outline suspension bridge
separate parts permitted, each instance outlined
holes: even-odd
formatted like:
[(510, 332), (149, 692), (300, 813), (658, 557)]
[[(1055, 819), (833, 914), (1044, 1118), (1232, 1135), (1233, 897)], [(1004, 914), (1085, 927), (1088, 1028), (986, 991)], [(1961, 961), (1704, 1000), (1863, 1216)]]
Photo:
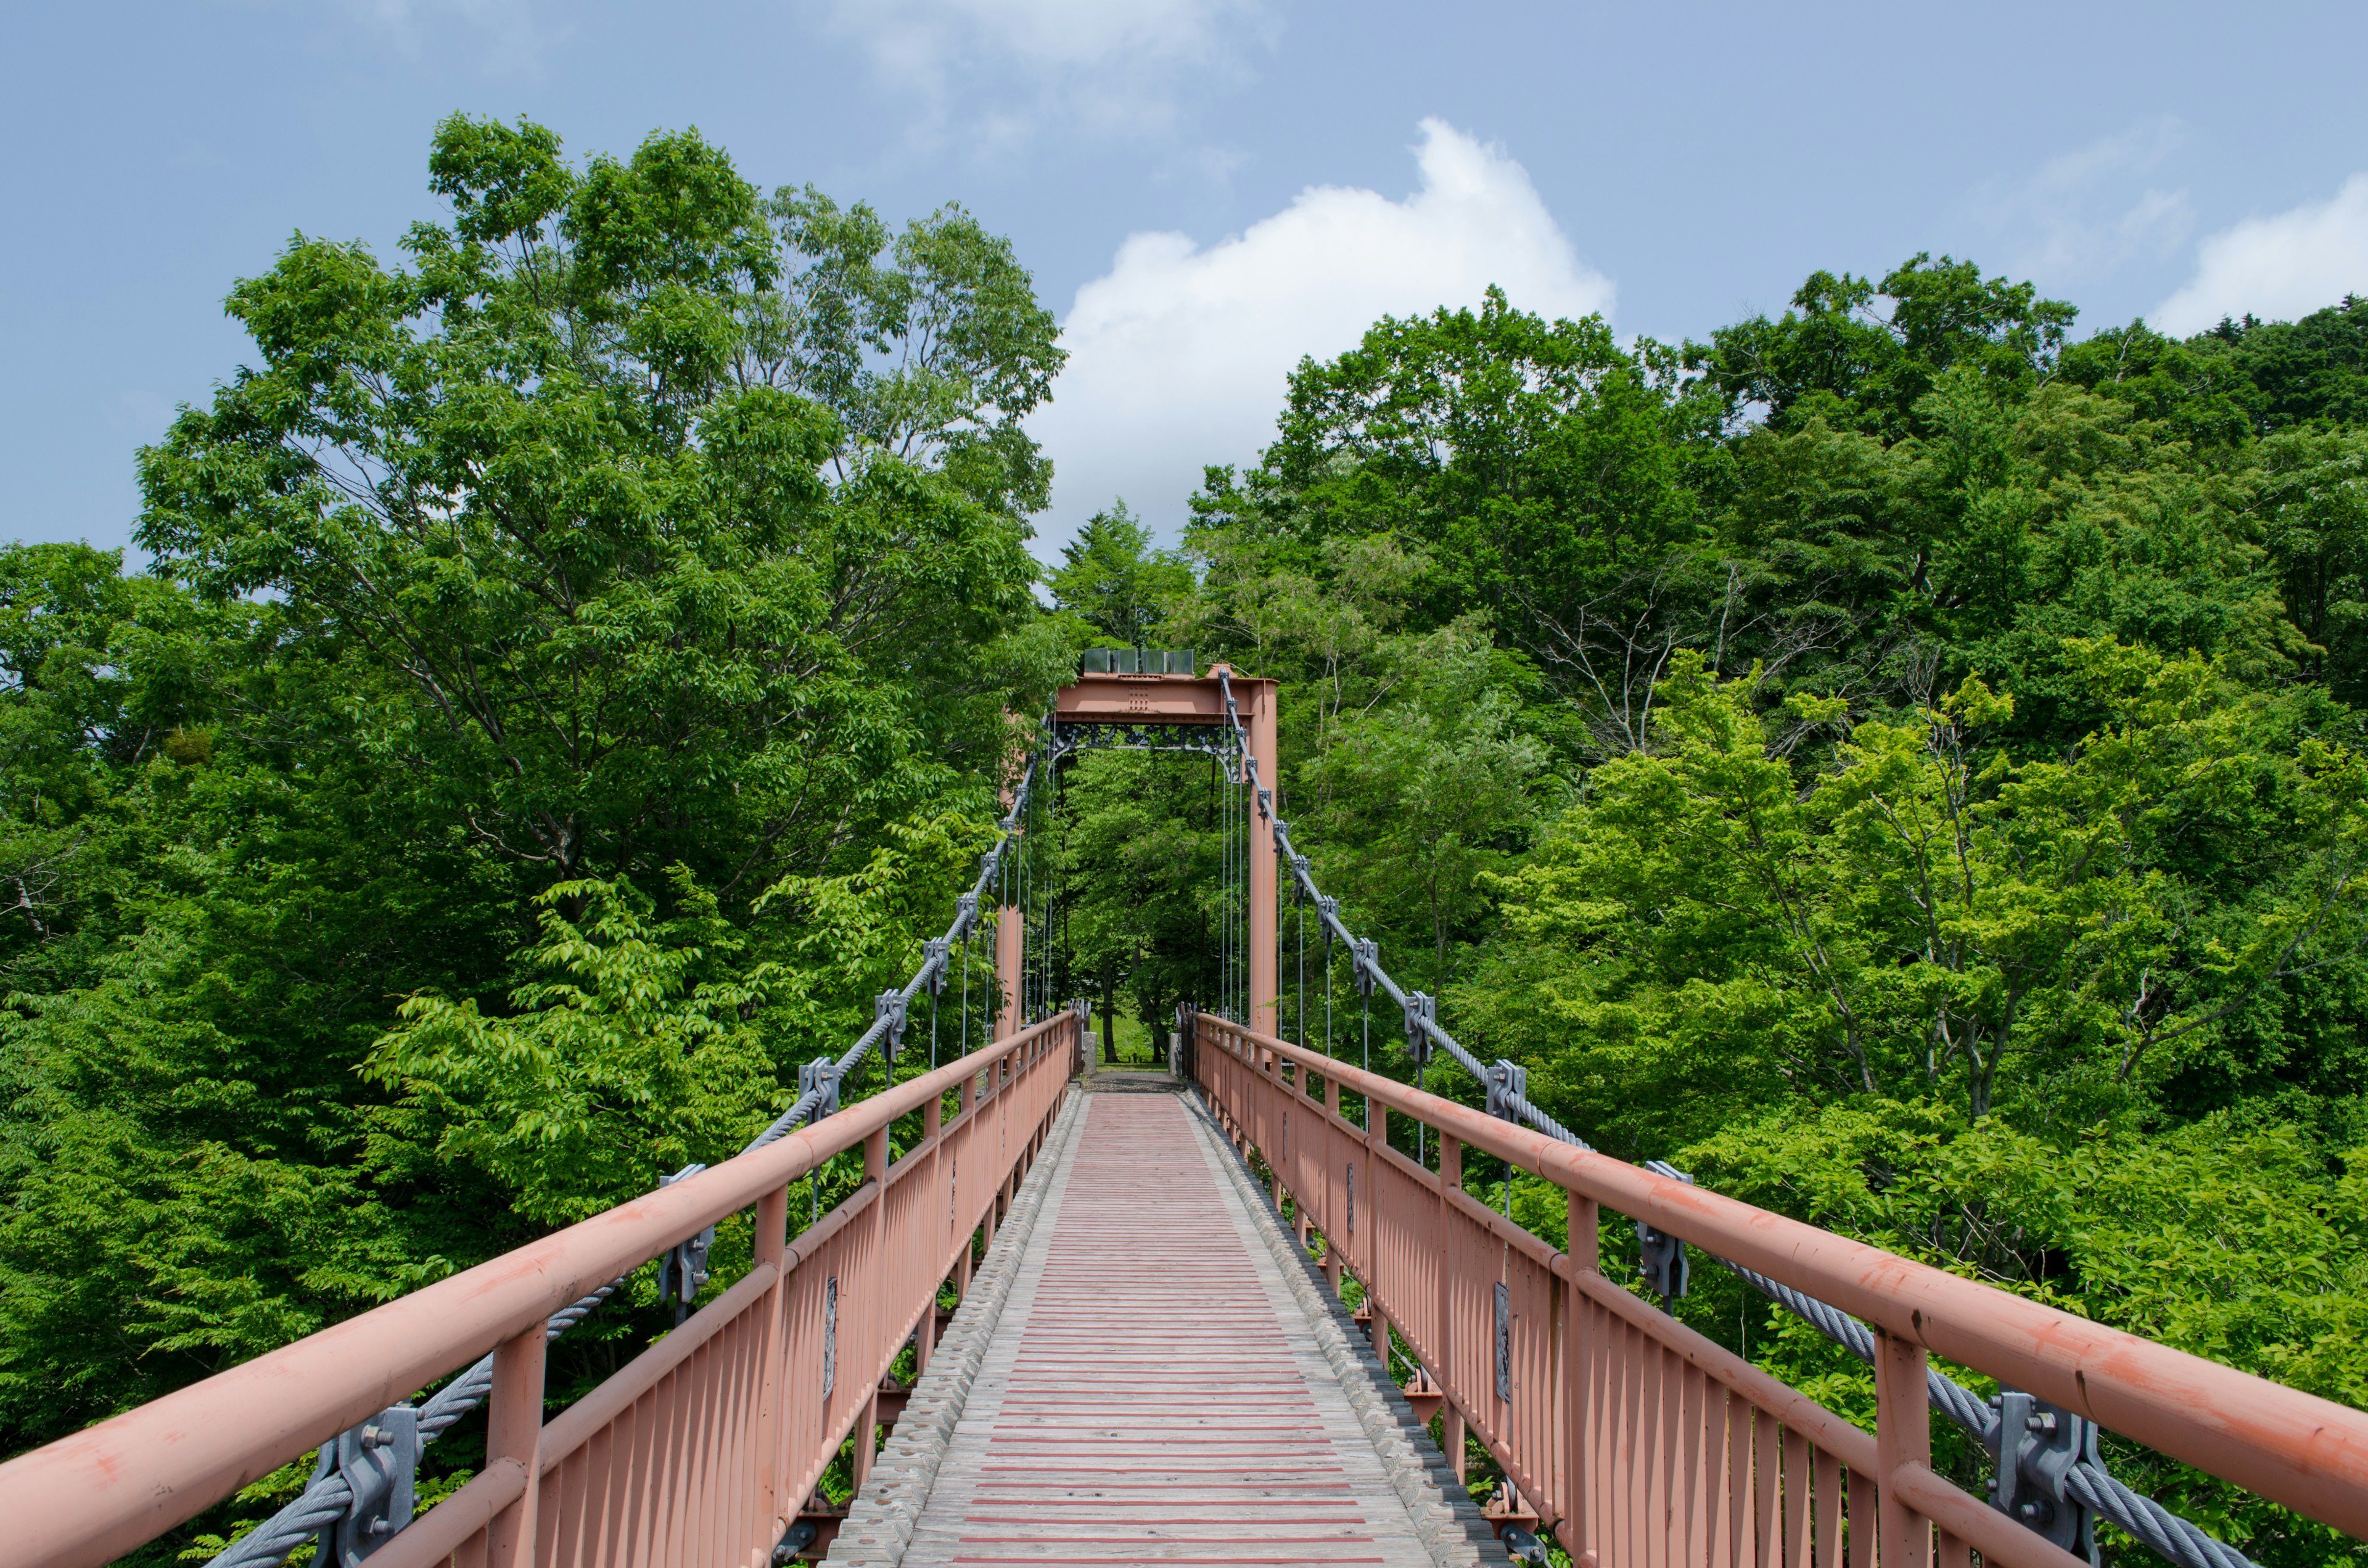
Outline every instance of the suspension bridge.
[[(2115, 1477), (2099, 1441), (2108, 1432), (2355, 1537), (2368, 1537), (2368, 1415), (1724, 1198), (1668, 1165), (1610, 1159), (1530, 1102), (1519, 1067), (1474, 1058), (1322, 892), (1275, 808), (1276, 687), (1178, 654), (1101, 655), (1058, 698), (972, 892), (847, 1051), (805, 1066), (795, 1103), (733, 1160), (674, 1175), (653, 1193), (0, 1466), (0, 1562), (80, 1568), (129, 1555), (287, 1464), (317, 1453), (302, 1494), (213, 1558), (216, 1568), (260, 1568), (309, 1548), (316, 1563), (757, 1567), (810, 1558), (851, 1563), (1581, 1563), (1596, 1568), (2066, 1568), (2098, 1560), (2100, 1524), (2180, 1568), (2246, 1568), (2244, 1551)], [(1051, 904), (1025, 851), (1070, 753), (1105, 744), (1207, 751), (1225, 779), (1224, 885), (1216, 994), (1183, 1010), (1164, 1071), (1111, 1074), (1093, 1062), (1086, 1006), (1055, 1002), (1043, 926)], [(1690, 1329), (1668, 1311), (1696, 1261), (1732, 1272), (1873, 1367), (1872, 1432)], [(1411, 1087), (1279, 1028), (1279, 914), (1286, 892), (1421, 1066)], [(589, 1392), (553, 1410), (546, 1350), (653, 1262), (677, 1325)], [(917, 1002), (962, 985), (977, 946), (992, 949), (992, 1021), (945, 1065), (894, 1082)], [(1567, 1197), (1565, 1244), (1536, 1236), (1466, 1190), (1473, 1158), (1550, 1182)], [(422, 1507), (418, 1470), (432, 1443), (481, 1411), (485, 1457), (467, 1483)], [(1934, 1468), (1935, 1415), (1988, 1454), (1978, 1492)], [(726, 1289), (706, 1289), (716, 1227), (746, 1215), (752, 1262)], [(1600, 1227), (1636, 1226), (1646, 1295), (1600, 1269)], [(798, 1190), (837, 1155), (861, 1158), (862, 1185), (825, 1211)], [(1425, 1092), (1431, 1072), (1468, 1074), (1486, 1108)], [(1504, 1477), (1482, 1505), (1463, 1483), (1475, 1445)], [(843, 1104), (842, 1087), (874, 1054), (891, 1086)], [(841, 1510), (818, 1487), (843, 1457), (856, 1491)], [(1935, 1361), (1994, 1381), (1984, 1397)]]

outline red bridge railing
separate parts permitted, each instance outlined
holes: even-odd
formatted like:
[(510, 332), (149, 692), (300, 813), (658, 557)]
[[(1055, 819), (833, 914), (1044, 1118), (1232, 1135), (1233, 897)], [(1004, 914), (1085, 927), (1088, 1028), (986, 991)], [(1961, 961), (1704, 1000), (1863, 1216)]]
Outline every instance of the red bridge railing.
[[(1452, 1450), (1466, 1425), (1576, 1562), (1606, 1568), (1970, 1568), (1973, 1553), (2017, 1568), (2086, 1568), (2086, 1562), (1965, 1493), (1932, 1470), (1925, 1361), (1934, 1352), (2353, 1536), (2368, 1536), (2368, 1415), (1570, 1145), (1208, 1015), (1192, 1016), (1191, 1072), (1238, 1146), (1258, 1151), (1298, 1210), (1301, 1232), (1319, 1230), (1335, 1287), (1343, 1270), (1362, 1283), (1381, 1346), (1393, 1326), (1440, 1392)], [(1878, 1431), (1872, 1436), (1604, 1278), (1595, 1242), (1605, 1206), (1860, 1316), (1877, 1331)], [(1569, 1249), (1558, 1250), (1463, 1192), (1460, 1160), (1471, 1146), (1555, 1183), (1567, 1193)], [(1389, 1118), (1410, 1118), (1437, 1135), (1437, 1172), (1387, 1146)], [(1342, 1115), (1343, 1089), (1364, 1098), (1366, 1127)]]
[[(939, 1289), (951, 1273), (965, 1282), (973, 1231), (995, 1225), (1051, 1125), (1076, 1058), (1079, 1015), (1064, 1012), (941, 1069), (857, 1103), (814, 1126), (1, 1466), (0, 1558), (56, 1568), (105, 1564), (492, 1349), (495, 1357), (486, 1466), (472, 1481), (398, 1533), (370, 1559), (380, 1568), (427, 1564), (765, 1564), (848, 1434), (874, 1420), (881, 1381), (909, 1335), (927, 1362)], [(544, 1422), (545, 1322), (552, 1314), (724, 1217), (755, 1206), (756, 1264), (737, 1283), (556, 1418)], [(861, 1147), (868, 1181), (811, 1228), (791, 1238), (787, 1226), (790, 1186), (834, 1154)], [(899, 1117), (920, 1112), (924, 1138), (891, 1166), (887, 1131)], [(943, 1096), (959, 1091), (960, 1112), (943, 1122)], [(871, 1445), (857, 1444), (859, 1482)]]

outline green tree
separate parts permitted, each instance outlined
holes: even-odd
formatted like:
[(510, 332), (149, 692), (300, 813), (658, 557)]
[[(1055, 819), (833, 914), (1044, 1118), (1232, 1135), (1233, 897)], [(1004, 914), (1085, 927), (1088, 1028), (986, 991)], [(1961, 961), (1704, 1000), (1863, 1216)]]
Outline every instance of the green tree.
[[(655, 135), (631, 157), (569, 165), (547, 130), (454, 118), (438, 128), (428, 171), (449, 210), (405, 239), (406, 266), (304, 235), (230, 299), (256, 358), (141, 458), (151, 573), (124, 578), (116, 557), (67, 546), (0, 551), (0, 867), (21, 894), (0, 938), (13, 989), (0, 1035), (0, 1449), (45, 1439), (257, 1353), (646, 1187), (655, 1171), (728, 1152), (777, 1109), (798, 1059), (842, 1050), (889, 967), (902, 980), (977, 846), (971, 820), (990, 818), (1011, 723), (1057, 679), (1066, 642), (1034, 605), (1023, 515), (1042, 464), (1014, 423), (1058, 362), (1046, 317), (1003, 244), (943, 213), (878, 266), (913, 285), (904, 314), (861, 330), (854, 381), (754, 373), (768, 309), (811, 284), (815, 265), (721, 152), (693, 133)], [(607, 1358), (603, 1339), (657, 1331), (627, 1302), (556, 1355), (557, 1389)]]
[[(359, 660), (394, 678), (355, 715), (359, 742), (403, 757), (422, 792), (484, 845), (540, 868), (551, 881), (638, 873), (680, 861), (744, 905), (775, 874), (826, 851), (852, 813), (894, 816), (919, 798), (935, 760), (916, 749), (919, 710), (949, 699), (931, 722), (939, 745), (973, 754), (999, 744), (1000, 722), (985, 715), (948, 733), (951, 700), (985, 684), (977, 652), (1019, 627), (1028, 610), (1024, 525), (944, 472), (969, 449), (915, 412), (896, 426), (906, 456), (876, 446), (878, 422), (856, 429), (864, 449), (835, 484), (823, 466), (844, 457), (848, 421), (869, 418), (887, 392), (859, 377), (845, 410), (731, 373), (784, 267), (756, 192), (696, 133), (653, 136), (628, 163), (596, 158), (579, 176), (559, 165), (555, 139), (456, 118), (441, 127), (432, 164), (451, 226), (415, 227), (416, 271), (386, 271), (359, 247), (301, 238), (267, 277), (240, 284), (232, 312), (255, 334), (261, 365), (187, 414), (142, 461), (148, 500), (140, 536), (161, 567), (213, 597), (279, 595), (291, 639), (322, 661)], [(934, 299), (938, 323), (922, 334), (961, 336), (960, 300)]]
[(1684, 361), (1702, 371), (1732, 419), (1759, 407), (1774, 428), (1792, 428), (1812, 415), (1844, 422), (1890, 441), (1925, 429), (1917, 405), (1952, 367), (1964, 367), (2000, 392), (2026, 392), (2054, 371), (2078, 312), (2070, 303), (2040, 298), (2032, 283), (1982, 278), (1975, 264), (1919, 253), (1875, 282), (1846, 273), (1815, 272), (1795, 294), (1791, 310), (1773, 321), (1764, 316), (1713, 331), (1708, 344), (1688, 343)]
[(813, 400), (838, 414), (839, 439), (831, 461), (842, 482), (871, 460), (882, 457), (944, 473), (972, 499), (1018, 517), (1048, 504), (1051, 467), (1020, 423), (1042, 401), (1065, 358), (1053, 314), (1042, 305), (1008, 240), (990, 233), (959, 206), (949, 206), (895, 235), (866, 203), (845, 209), (810, 186), (780, 188), (767, 206), (786, 252), (780, 284), (753, 290), (737, 302), (745, 330), (735, 347), (733, 374), (742, 386), (772, 385)]
[[(1535, 1001), (1494, 978), (1474, 986), (1494, 1026), (1530, 1041), (1577, 1123), (1670, 1144), (1744, 1100), (1948, 1097), (1969, 1123), (2009, 1108), (2021, 1126), (2068, 1128), (2143, 1108), (2146, 1089), (2210, 1046), (2215, 1027), (2314, 971), (2351, 963), (2368, 938), (2356, 863), (2368, 826), (2368, 768), (2351, 750), (2312, 738), (2286, 743), (2268, 699), (2233, 688), (2213, 665), (2105, 642), (2066, 649), (2110, 716), (2070, 756), (2016, 759), (1973, 744), (2012, 706), (1975, 679), (1904, 722), (1850, 721), (1841, 701), (1796, 695), (1773, 715), (1754, 711), (1748, 680), (1718, 681), (1689, 654), (1663, 695), (1668, 750), (1608, 762), (1526, 866), (1501, 880), (1509, 933), (1560, 956), (1525, 970)], [(1834, 767), (1800, 778), (1780, 742), (1791, 723), (1837, 728)], [(1555, 1022), (1576, 1021), (1583, 1042), (1552, 1049)]]
[(1152, 646), (1175, 601), (1191, 592), (1195, 584), (1190, 564), (1174, 552), (1155, 548), (1149, 533), (1121, 500), (1110, 510), (1094, 515), (1062, 549), (1062, 565), (1051, 572), (1050, 584), (1055, 606), (1078, 617), (1099, 636), (1124, 648)]

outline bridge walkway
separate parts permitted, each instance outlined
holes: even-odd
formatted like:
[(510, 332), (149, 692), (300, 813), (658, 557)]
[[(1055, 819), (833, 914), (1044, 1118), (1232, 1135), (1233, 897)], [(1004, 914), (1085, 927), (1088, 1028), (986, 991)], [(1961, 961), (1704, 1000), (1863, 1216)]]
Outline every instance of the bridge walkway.
[[(972, 1355), (942, 1354), (916, 1392), (917, 1412), (938, 1411), (933, 1427), (897, 1435), (830, 1554), (833, 1561), (917, 1564), (1153, 1563), (1369, 1564), (1405, 1568), (1508, 1561), (1397, 1391), (1206, 1116), (1178, 1093), (1145, 1093), (1149, 1074), (1076, 1096), (1032, 1180), (1043, 1184), (992, 1324), (973, 1325)], [(865, 1506), (875, 1490), (889, 1494), (889, 1507)]]

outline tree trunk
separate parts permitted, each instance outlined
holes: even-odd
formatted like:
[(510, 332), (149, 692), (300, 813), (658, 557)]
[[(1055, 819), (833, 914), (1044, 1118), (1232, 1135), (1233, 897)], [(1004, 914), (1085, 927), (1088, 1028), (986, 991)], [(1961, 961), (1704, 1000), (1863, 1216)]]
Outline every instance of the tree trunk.
[(1114, 1022), (1115, 1004), (1114, 971), (1106, 965), (1101, 972), (1101, 1026), (1104, 1062), (1114, 1064), (1117, 1061), (1114, 1040)]

